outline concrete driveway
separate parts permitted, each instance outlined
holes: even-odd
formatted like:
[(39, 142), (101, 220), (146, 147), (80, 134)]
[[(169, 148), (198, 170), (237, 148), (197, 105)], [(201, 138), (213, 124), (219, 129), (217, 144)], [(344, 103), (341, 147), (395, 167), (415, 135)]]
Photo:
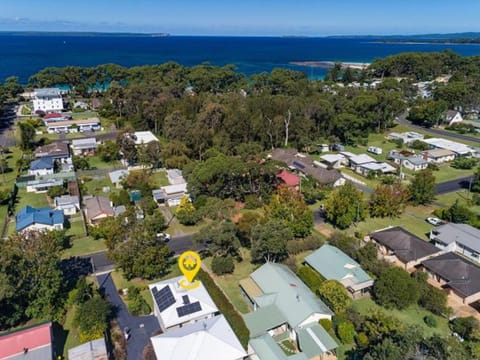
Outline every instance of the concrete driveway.
[(106, 274), (98, 275), (97, 278), (100, 288), (104, 291), (106, 297), (112, 305), (116, 306), (117, 312), (117, 319), (121, 329), (127, 327), (131, 330), (131, 335), (127, 343), (127, 360), (138, 360), (142, 358), (142, 353), (144, 348), (149, 342), (149, 340), (155, 330), (159, 330), (160, 326), (156, 317), (152, 315), (138, 317), (130, 315), (125, 305), (121, 299), (110, 275), (110, 273)]

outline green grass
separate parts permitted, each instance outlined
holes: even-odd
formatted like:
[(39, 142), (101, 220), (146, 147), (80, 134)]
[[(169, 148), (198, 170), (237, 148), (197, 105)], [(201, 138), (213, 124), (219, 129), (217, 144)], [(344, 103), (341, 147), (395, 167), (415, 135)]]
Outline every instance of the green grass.
[(76, 238), (84, 237), (86, 235), (85, 233), (83, 221), (81, 214), (77, 214), (76, 216), (72, 217), (69, 218), (70, 226), (67, 230), (65, 235), (70, 236)]
[(97, 112), (93, 111), (90, 111), (86, 110), (88, 111), (78, 112), (79, 113), (72, 112), (71, 115), (73, 119), (73, 120), (77, 120), (86, 119), (94, 117), (98, 117), (98, 116)]
[(164, 170), (160, 170), (156, 172), (155, 171), (152, 175), (152, 178), (157, 186), (160, 187), (169, 185), (169, 182), (167, 178), (166, 173)]
[[(365, 235), (373, 231), (388, 227), (389, 226), (401, 226), (423, 239), (427, 239), (426, 234), (431, 230), (431, 226), (425, 220), (426, 217), (430, 216), (435, 207), (431, 206), (424, 206), (414, 207), (410, 206), (406, 208), (405, 212), (398, 217), (392, 218), (368, 218), (364, 221), (358, 223), (357, 226), (353, 225), (344, 231), (351, 235), (357, 232)], [(328, 227), (333, 228), (330, 224), (324, 224)]]
[(121, 162), (120, 161), (106, 162), (102, 160), (99, 156), (89, 156), (87, 158), (90, 165), (91, 169), (108, 169), (121, 166)]
[[(203, 220), (194, 225), (188, 226), (180, 224), (177, 219), (174, 219), (168, 228), (167, 233), (168, 233), (173, 236), (178, 235), (195, 233), (199, 231), (204, 227), (208, 225), (208, 222)], [(173, 210), (172, 213), (174, 212)]]
[(471, 210), (477, 213), (480, 213), (480, 205), (474, 205), (471, 200), (473, 196), (473, 193), (469, 193), (468, 190), (460, 190), (456, 192), (446, 193), (448, 194), (438, 195), (436, 198), (436, 202), (441, 204), (447, 207), (451, 206), (458, 199), (460, 203), (466, 206)]
[(25, 206), (28, 205), (39, 208), (42, 207), (49, 206), (46, 193), (41, 193), (27, 192), (25, 188), (19, 188), (16, 202), (15, 211), (17, 212)]
[(98, 252), (106, 249), (106, 246), (103, 240), (95, 240), (89, 236), (80, 238), (76, 238), (70, 241), (71, 243), (71, 247), (63, 251), (62, 256), (64, 258), (68, 258), (74, 256), (78, 256)]
[(104, 193), (103, 190), (104, 187), (109, 187), (111, 191), (114, 190), (114, 187), (110, 180), (107, 176), (97, 176), (99, 177), (92, 178), (84, 183), (87, 194), (83, 194), (86, 195), (93, 195), (104, 196), (108, 197), (110, 193)]
[(438, 171), (434, 171), (433, 174), (436, 178), (436, 182), (439, 183), (471, 175), (473, 175), (475, 171), (475, 169), (466, 170), (460, 169), (456, 169), (452, 167), (448, 164), (441, 164)]
[(372, 189), (375, 189), (381, 182), (378, 178), (370, 179), (359, 174), (348, 168), (343, 168), (339, 170), (341, 171), (341, 172), (353, 177), (366, 184), (365, 186), (366, 186)]
[(63, 325), (63, 330), (67, 332), (67, 335), (64, 347), (63, 358), (66, 359), (68, 355), (68, 350), (74, 347), (81, 345), (81, 343), (78, 332), (73, 324), (73, 320), (75, 315), (75, 306), (68, 309), (65, 320), (65, 322)]
[[(363, 298), (354, 301), (353, 306), (360, 314), (367, 315), (372, 313), (373, 311), (380, 310), (391, 316), (395, 317), (403, 324), (407, 326), (412, 326), (421, 329), (425, 336), (429, 337), (435, 334), (442, 336), (447, 336), (449, 333), (448, 320), (442, 317), (437, 316), (428, 311), (423, 309), (417, 305), (413, 305), (404, 310), (390, 309), (388, 310), (376, 304), (370, 298)], [(424, 323), (423, 319), (426, 315), (432, 315), (437, 321), (437, 325), (434, 329), (429, 327)]]
[[(215, 276), (214, 280), (227, 295), (229, 299), (236, 308), (236, 309), (242, 313), (246, 313), (251, 312), (249, 308), (240, 292), (239, 281), (249, 276), (257, 267), (250, 262), (251, 259), (249, 249), (241, 249), (242, 262), (235, 261), (235, 268), (234, 273), (220, 276)], [(211, 258), (204, 259), (204, 263), (211, 269)]]

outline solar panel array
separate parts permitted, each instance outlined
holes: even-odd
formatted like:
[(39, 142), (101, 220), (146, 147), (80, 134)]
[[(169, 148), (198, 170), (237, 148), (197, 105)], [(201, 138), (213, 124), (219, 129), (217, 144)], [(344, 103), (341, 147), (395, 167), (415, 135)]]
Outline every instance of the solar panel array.
[(176, 310), (177, 310), (178, 317), (181, 317), (189, 315), (202, 310), (200, 303), (201, 302), (195, 302), (177, 308)]
[(184, 305), (190, 304), (190, 300), (188, 296), (189, 295), (183, 295), (182, 297)]
[(162, 312), (163, 311), (176, 302), (173, 294), (169, 286), (167, 286), (163, 287), (159, 292), (155, 286), (152, 290), (153, 296), (156, 302), (160, 312)]

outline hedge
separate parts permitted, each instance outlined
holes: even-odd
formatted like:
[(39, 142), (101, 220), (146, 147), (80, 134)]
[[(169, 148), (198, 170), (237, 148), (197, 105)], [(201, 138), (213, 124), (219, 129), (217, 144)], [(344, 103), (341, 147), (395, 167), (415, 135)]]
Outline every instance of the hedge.
[(320, 286), (325, 280), (322, 276), (318, 274), (315, 270), (308, 266), (304, 265), (303, 264), (298, 271), (298, 275), (303, 282), (309, 287), (312, 292), (316, 293), (316, 292)]
[(208, 273), (207, 273), (201, 268), (198, 273), (197, 277), (203, 284), (219, 310), (224, 316), (232, 328), (237, 337), (244, 348), (247, 349), (250, 336), (250, 334), (241, 315), (236, 310), (221, 290), (215, 283)]

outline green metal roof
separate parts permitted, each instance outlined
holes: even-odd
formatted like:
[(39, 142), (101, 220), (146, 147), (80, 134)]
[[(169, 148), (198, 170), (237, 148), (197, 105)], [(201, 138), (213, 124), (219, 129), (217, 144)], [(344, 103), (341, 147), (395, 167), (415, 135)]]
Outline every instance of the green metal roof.
[(269, 262), (265, 264), (255, 271), (250, 276), (260, 288), (264, 294), (277, 294), (274, 302), (279, 311), (291, 327), (297, 327), (310, 316), (315, 313), (327, 315), (333, 315), (332, 311), (314, 294), (310, 290), (289, 268), (283, 265)]
[(276, 305), (268, 305), (270, 306), (260, 307), (254, 312), (245, 314), (244, 317), (245, 322), (250, 332), (250, 337), (255, 337), (266, 333), (266, 332), (283, 324), (287, 321)]
[(263, 307), (271, 305), (275, 303), (277, 296), (277, 294), (263, 294), (265, 295), (258, 296), (254, 298), (255, 303), (260, 307)]
[(266, 334), (264, 335), (250, 340), (250, 344), (253, 349), (260, 360), (289, 360), (283, 351), (270, 335)]
[(264, 335), (250, 340), (250, 344), (254, 350), (256, 354), (260, 360), (308, 360), (309, 358), (303, 353), (299, 353), (289, 356), (288, 357), (270, 335), (266, 334)]
[(328, 280), (336, 280), (340, 282), (345, 279), (349, 279), (351, 283), (356, 285), (373, 280), (360, 266), (357, 262), (337, 248), (331, 245), (325, 244), (311, 254), (305, 257), (305, 261), (322, 276)]
[(338, 347), (337, 343), (333, 340), (331, 336), (326, 332), (324, 328), (317, 323), (312, 323), (302, 328), (297, 330), (297, 333), (300, 350), (307, 355), (308, 359), (318, 355), (330, 350), (334, 349)]

